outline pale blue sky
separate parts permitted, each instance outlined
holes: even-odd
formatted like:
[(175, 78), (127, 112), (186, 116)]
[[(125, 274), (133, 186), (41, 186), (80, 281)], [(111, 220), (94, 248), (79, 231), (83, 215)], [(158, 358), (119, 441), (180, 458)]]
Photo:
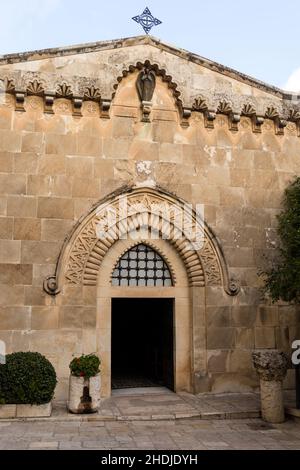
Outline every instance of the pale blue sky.
[(274, 85), (300, 92), (300, 73), (299, 34), (300, 0), (192, 0), (184, 1), (172, 0), (133, 0), (113, 1), (91, 0), (87, 1), (77, 0), (1, 0), (0, 29), (0, 54), (75, 44), (140, 35), (144, 33), (140, 26), (130, 19), (134, 16), (141, 13), (147, 5), (153, 14), (164, 23), (153, 29), (152, 34), (162, 40), (221, 63)]

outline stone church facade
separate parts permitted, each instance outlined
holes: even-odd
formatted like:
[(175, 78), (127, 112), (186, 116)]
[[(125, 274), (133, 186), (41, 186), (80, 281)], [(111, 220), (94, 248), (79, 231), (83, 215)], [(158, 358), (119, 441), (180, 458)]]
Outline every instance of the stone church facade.
[[(57, 399), (66, 399), (70, 361), (75, 355), (97, 353), (102, 359), (102, 396), (111, 396), (112, 358), (114, 353), (112, 312), (117, 299), (130, 299), (129, 310), (121, 302), (122, 326), (121, 337), (124, 356), (128, 347), (138, 358), (148, 331), (165, 331), (165, 343), (169, 342), (168, 354), (161, 345), (154, 352), (149, 341), (150, 355), (158, 354), (157, 363), (166, 362), (174, 391), (205, 392), (253, 391), (259, 384), (250, 358), (253, 349), (274, 348), (289, 351), (292, 341), (300, 338), (299, 309), (282, 303), (273, 305), (262, 294), (262, 282), (257, 272), (265, 265), (264, 255), (272, 255), (276, 246), (276, 220), (285, 187), (300, 171), (300, 107), (296, 97), (195, 55), (164, 44), (154, 38), (143, 37), (6, 56), (0, 59), (0, 292), (0, 340), (5, 342), (7, 351), (40, 351), (51, 360), (58, 373)], [(142, 275), (137, 282), (128, 267), (124, 278), (122, 263), (134, 262), (140, 254), (156, 261), (157, 273), (149, 275), (149, 283)], [(182, 231), (174, 214), (188, 210), (190, 227), (194, 234), (200, 224), (195, 210), (200, 203), (204, 207), (201, 246), (193, 245), (191, 231)], [(151, 308), (137, 308), (137, 314), (146, 315), (137, 329), (130, 319), (130, 310), (138, 299), (146, 299)], [(169, 324), (150, 325), (158, 307), (163, 317), (166, 301), (172, 310)], [(170, 211), (169, 229), (166, 237), (164, 213), (152, 213), (158, 206)], [(285, 387), (293, 387), (293, 371), (289, 372)], [(107, 210), (114, 211), (117, 217), (107, 222)], [(126, 201), (127, 213), (121, 213), (120, 201)], [(152, 229), (158, 236), (148, 237)], [(134, 354), (126, 360), (134, 363)], [(96, 229), (101, 224), (101, 237)]]

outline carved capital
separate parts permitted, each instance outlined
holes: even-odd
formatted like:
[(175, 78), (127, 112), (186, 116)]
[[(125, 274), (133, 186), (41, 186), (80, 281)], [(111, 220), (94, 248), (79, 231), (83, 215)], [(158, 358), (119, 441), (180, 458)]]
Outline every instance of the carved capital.
[(289, 364), (288, 358), (286, 354), (277, 350), (258, 350), (252, 353), (253, 363), (256, 370), (261, 380), (266, 381), (282, 381), (286, 375)]
[(44, 291), (48, 294), (54, 296), (58, 295), (60, 293), (60, 289), (58, 287), (57, 280), (56, 276), (51, 276), (47, 278), (46, 278), (43, 285)]

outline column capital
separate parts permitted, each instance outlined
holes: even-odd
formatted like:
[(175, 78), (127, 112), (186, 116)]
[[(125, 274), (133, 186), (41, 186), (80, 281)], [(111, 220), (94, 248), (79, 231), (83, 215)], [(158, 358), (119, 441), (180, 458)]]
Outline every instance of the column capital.
[(276, 350), (257, 350), (252, 353), (253, 363), (256, 370), (261, 380), (268, 381), (282, 381), (286, 375), (289, 363), (287, 355), (283, 352)]

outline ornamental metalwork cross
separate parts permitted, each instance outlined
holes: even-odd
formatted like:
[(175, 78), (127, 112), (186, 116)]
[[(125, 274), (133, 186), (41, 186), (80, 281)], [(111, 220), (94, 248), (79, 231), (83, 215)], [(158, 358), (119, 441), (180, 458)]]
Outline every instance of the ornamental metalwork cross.
[(153, 16), (148, 7), (146, 7), (142, 14), (143, 15), (136, 16), (132, 18), (135, 21), (140, 24), (143, 28), (146, 34), (147, 34), (151, 31), (152, 27), (157, 26), (162, 23), (162, 22)]

